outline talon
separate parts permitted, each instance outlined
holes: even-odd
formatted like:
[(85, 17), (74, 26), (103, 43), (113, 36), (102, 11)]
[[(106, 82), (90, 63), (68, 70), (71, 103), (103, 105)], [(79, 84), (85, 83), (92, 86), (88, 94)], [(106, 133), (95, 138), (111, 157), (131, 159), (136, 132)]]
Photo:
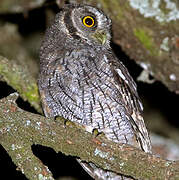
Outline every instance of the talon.
[(71, 126), (73, 125), (74, 127), (75, 123), (69, 120), (65, 120), (64, 125), (66, 126), (64, 127)]
[(68, 120), (67, 120), (60, 116), (56, 116), (55, 119), (56, 122), (62, 122), (64, 126), (65, 129), (66, 127), (67, 125), (68, 127), (67, 121), (70, 121)]
[(101, 134), (103, 133), (101, 132), (99, 132), (98, 129), (93, 129), (92, 133), (94, 137), (96, 137), (100, 135)]

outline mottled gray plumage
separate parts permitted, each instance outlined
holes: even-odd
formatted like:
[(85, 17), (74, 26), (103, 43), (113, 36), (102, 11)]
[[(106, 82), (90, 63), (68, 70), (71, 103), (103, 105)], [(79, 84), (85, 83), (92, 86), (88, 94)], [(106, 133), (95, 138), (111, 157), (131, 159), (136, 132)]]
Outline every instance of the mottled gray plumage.
[[(150, 140), (141, 114), (142, 110), (142, 105), (138, 96), (135, 83), (122, 63), (120, 62), (112, 51), (110, 46), (111, 32), (111, 20), (101, 11), (93, 7), (84, 5), (66, 5), (60, 13), (56, 15), (55, 21), (47, 31), (40, 50), (40, 66), (39, 87), (45, 116), (50, 117), (62, 116), (67, 119), (85, 125), (87, 131), (91, 132), (95, 127), (100, 132), (104, 132), (107, 138), (115, 142), (126, 143), (142, 149), (146, 152), (151, 152)], [(98, 168), (93, 164), (86, 164), (81, 162), (82, 165), (90, 175), (96, 179), (127, 179), (127, 178)], [(93, 23), (92, 27), (87, 26)]]

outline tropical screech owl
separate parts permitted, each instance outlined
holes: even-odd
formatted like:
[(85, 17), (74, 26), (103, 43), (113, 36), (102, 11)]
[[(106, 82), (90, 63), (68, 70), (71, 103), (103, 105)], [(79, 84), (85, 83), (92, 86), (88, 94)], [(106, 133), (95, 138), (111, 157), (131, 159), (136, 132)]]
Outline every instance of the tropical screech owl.
[[(47, 31), (40, 50), (40, 74), (38, 83), (42, 101), (43, 109), (46, 117), (51, 117), (62, 116), (67, 119), (84, 125), (89, 132), (95, 129), (105, 134), (107, 138), (115, 142), (126, 143), (139, 148), (147, 152), (151, 152), (151, 146), (149, 137), (141, 114), (142, 110), (142, 105), (138, 96), (135, 83), (125, 67), (118, 59), (113, 52), (110, 46), (111, 32), (111, 21), (102, 11), (90, 6), (71, 4), (65, 5), (62, 11), (56, 15), (55, 21)], [(102, 170), (91, 163), (89, 164), (80, 162), (84, 169), (95, 179), (128, 179), (128, 178), (111, 172)]]

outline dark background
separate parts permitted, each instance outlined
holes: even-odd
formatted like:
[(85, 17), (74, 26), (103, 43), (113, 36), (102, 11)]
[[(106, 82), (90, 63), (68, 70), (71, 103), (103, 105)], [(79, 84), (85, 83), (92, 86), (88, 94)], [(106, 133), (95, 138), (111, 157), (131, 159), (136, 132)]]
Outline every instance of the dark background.
[[(165, 124), (164, 127), (170, 127), (174, 128), (179, 129), (179, 120), (178, 116), (179, 106), (177, 105), (179, 102), (179, 98), (176, 94), (169, 91), (164, 85), (159, 82), (156, 82), (152, 84), (148, 84), (140, 82), (137, 82), (139, 94), (144, 104), (144, 117), (146, 121), (147, 126), (149, 130), (154, 132), (162, 136), (171, 138), (168, 131), (163, 128), (163, 124)], [(50, 14), (50, 20), (56, 12), (60, 11), (56, 4), (50, 4), (46, 3), (43, 7), (28, 11), (27, 15), (19, 13), (20, 14), (0, 14), (0, 21), (4, 23), (8, 22), (18, 25), (18, 30), (23, 39), (25, 45), (27, 39), (35, 34), (39, 34), (40, 37), (42, 37), (44, 33), (46, 28), (49, 24), (48, 12), (52, 13)], [(54, 178), (58, 178), (64, 176), (71, 176), (77, 179), (92, 179), (87, 174), (81, 167), (77, 162), (74, 157), (65, 156), (61, 153), (56, 153), (53, 149), (45, 147), (38, 145), (33, 145), (32, 148), (33, 152), (45, 165), (49, 167), (54, 176)], [(26, 180), (25, 176), (20, 172), (16, 170), (16, 167), (7, 153), (4, 148), (0, 145), (0, 151), (1, 177), (7, 177), (4, 179), (11, 179)], [(139, 66), (122, 51), (120, 47), (112, 43), (113, 50), (119, 58), (127, 67), (130, 73), (133, 77), (135, 81), (139, 75), (142, 70)], [(14, 91), (13, 89), (4, 82), (0, 81), (0, 99), (7, 96)], [(20, 97), (17, 101), (18, 104), (21, 108), (34, 113), (37, 113), (29, 104), (28, 102), (24, 102)], [(32, 53), (32, 55), (36, 60), (38, 65), (38, 48), (35, 48)], [(157, 127), (153, 125), (159, 120), (155, 117), (156, 113), (160, 119)], [(39, 37), (39, 41), (37, 46), (40, 46), (41, 39)], [(148, 118), (153, 116), (155, 118)]]

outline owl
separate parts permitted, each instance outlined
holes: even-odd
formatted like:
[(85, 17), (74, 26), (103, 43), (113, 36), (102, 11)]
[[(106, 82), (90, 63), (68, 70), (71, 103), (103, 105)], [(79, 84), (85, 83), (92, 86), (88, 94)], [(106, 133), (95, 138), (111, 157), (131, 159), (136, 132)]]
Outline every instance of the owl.
[[(83, 125), (87, 131), (91, 132), (95, 129), (105, 134), (108, 139), (117, 143), (126, 143), (141, 149), (146, 152), (151, 152), (151, 145), (148, 133), (141, 114), (143, 109), (142, 105), (137, 92), (136, 85), (126, 68), (113, 52), (110, 45), (111, 35), (111, 20), (100, 10), (92, 6), (75, 4), (69, 4), (64, 6), (62, 10), (56, 15), (55, 19), (50, 28), (47, 29), (45, 36), (40, 49), (40, 72), (38, 84), (42, 102), (44, 113), (46, 117), (53, 117), (62, 116), (66, 119)], [(79, 161), (81, 165), (94, 179), (112, 180), (125, 179), (130, 179), (132, 178), (101, 169), (93, 164)]]

